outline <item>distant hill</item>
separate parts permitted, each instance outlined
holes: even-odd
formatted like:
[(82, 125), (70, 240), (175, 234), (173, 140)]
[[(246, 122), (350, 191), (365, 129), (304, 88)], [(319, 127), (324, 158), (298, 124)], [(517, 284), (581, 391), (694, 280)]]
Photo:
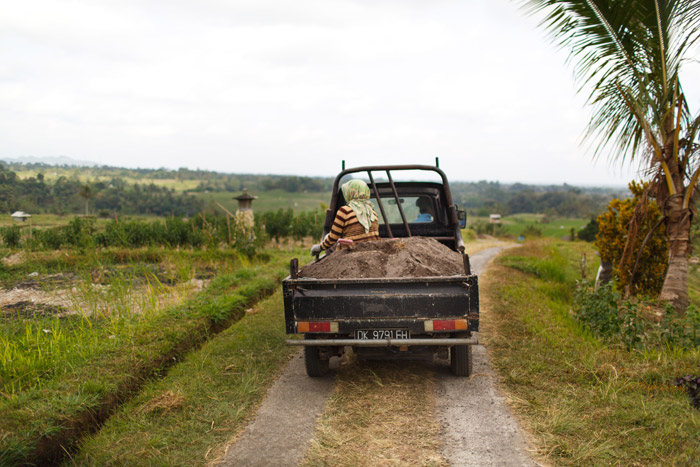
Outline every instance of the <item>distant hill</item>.
[(63, 155), (61, 156), (48, 156), (44, 157), (26, 156), (15, 158), (0, 157), (0, 161), (6, 162), (9, 164), (21, 163), (22, 164), (43, 164), (55, 166), (63, 166), (90, 167), (101, 165), (95, 162), (75, 159)]

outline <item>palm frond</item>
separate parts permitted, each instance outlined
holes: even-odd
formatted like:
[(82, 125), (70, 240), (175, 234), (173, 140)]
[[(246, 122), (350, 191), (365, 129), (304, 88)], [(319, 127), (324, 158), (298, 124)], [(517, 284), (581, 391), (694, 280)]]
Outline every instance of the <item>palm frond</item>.
[(593, 114), (585, 136), (596, 141), (595, 154), (600, 154), (603, 149), (613, 148), (616, 156), (624, 162), (648, 155), (647, 144), (664, 145), (663, 122), (673, 112), (680, 111), (682, 120), (688, 124), (691, 115), (683, 98), (681, 107), (677, 106), (680, 85), (679, 74), (681, 66), (689, 51), (700, 40), (700, 3), (696, 0), (525, 0), (524, 5), (530, 13), (545, 12), (543, 25), (560, 46), (569, 49), (569, 61), (574, 63), (575, 76), (581, 84), (580, 90), (588, 90), (588, 102), (593, 106)]

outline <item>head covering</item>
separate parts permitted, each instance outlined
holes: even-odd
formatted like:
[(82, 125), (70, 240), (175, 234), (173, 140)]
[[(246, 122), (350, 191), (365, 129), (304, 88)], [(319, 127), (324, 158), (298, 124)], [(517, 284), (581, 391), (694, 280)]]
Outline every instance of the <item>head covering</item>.
[(347, 182), (341, 186), (343, 195), (348, 206), (352, 208), (358, 220), (365, 230), (365, 234), (369, 232), (371, 223), (378, 219), (373, 209), (373, 206), (370, 200), (370, 189), (364, 181), (358, 179), (354, 179)]

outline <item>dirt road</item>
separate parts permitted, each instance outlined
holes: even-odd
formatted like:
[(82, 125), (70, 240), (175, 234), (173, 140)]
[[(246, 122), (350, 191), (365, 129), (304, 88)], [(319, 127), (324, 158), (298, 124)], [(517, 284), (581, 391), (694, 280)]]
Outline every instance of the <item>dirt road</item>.
[[(536, 465), (527, 455), (524, 442), (517, 425), (495, 384), (495, 378), (484, 346), (474, 346), (474, 375), (470, 379), (453, 377), (447, 365), (433, 364), (437, 383), (436, 396), (436, 418), (442, 426), (442, 454), (452, 466), (532, 466)], [(228, 448), (221, 465), (239, 466), (297, 465), (313, 437), (317, 417), (321, 414), (333, 389), (333, 379), (312, 379), (305, 376), (302, 354), (297, 354), (271, 389), (256, 416), (236, 442)], [(478, 274), (483, 272), (489, 261), (504, 248), (496, 247), (471, 255), (472, 268)]]
[[(501, 394), (495, 384), (495, 376), (488, 361), (488, 355), (484, 345), (473, 346), (473, 375), (470, 379), (453, 377), (446, 368), (436, 374), (437, 390), (437, 418), (443, 428), (442, 453), (451, 466), (533, 466), (537, 464), (530, 460), (525, 450), (526, 445), (515, 421)], [(483, 273), (489, 261), (504, 248), (494, 247), (471, 256), (472, 269), (477, 274)], [(488, 310), (481, 309), (481, 319), (488, 319)]]

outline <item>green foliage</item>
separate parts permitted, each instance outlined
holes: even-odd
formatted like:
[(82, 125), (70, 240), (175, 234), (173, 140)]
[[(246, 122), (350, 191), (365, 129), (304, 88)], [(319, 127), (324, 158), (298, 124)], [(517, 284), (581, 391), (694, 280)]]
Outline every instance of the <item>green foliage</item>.
[[(599, 339), (581, 325), (572, 313), (572, 297), (562, 296), (545, 281), (503, 267), (496, 261), (488, 278), (488, 285), (480, 291), (489, 298), (489, 349), (492, 363), (502, 378), (503, 387), (513, 404), (513, 409), (532, 430), (537, 456), (543, 464), (562, 466), (643, 465), (696, 465), (700, 435), (700, 413), (692, 410), (684, 393), (671, 385), (674, 380), (685, 375), (697, 375), (700, 347), (683, 349), (660, 342), (651, 348), (646, 335), (633, 331), (628, 334), (642, 336), (642, 344), (636, 344), (634, 351), (627, 351), (622, 338)], [(582, 242), (559, 242), (555, 245), (568, 258), (566, 275), (578, 276), (580, 253), (594, 254), (592, 245)], [(547, 253), (538, 240), (504, 252), (504, 256), (514, 255), (543, 257)], [(651, 312), (640, 302), (637, 313), (642, 316), (656, 316), (657, 310)], [(567, 280), (566, 287), (575, 290), (575, 286)], [(589, 262), (588, 271), (592, 273), (595, 265)]]
[(472, 227), (478, 235), (494, 235), (498, 236), (507, 233), (507, 228), (502, 224), (496, 224), (485, 221), (480, 220), (473, 223)]
[(584, 284), (577, 288), (574, 303), (574, 315), (579, 322), (596, 336), (608, 342), (620, 342), (628, 349), (666, 346), (682, 348), (694, 348), (700, 346), (700, 313), (697, 308), (691, 305), (683, 316), (679, 316), (672, 309), (668, 307), (659, 323), (645, 316), (642, 310), (647, 307), (639, 300), (622, 300), (620, 294), (614, 290), (612, 284), (606, 284), (595, 290)]
[(477, 234), (475, 230), (471, 228), (467, 228), (469, 229), (464, 229), (462, 230), (462, 234), (463, 240), (468, 242), (477, 240)]
[(75, 176), (61, 176), (49, 182), (43, 177), (19, 178), (13, 171), (0, 164), (0, 212), (9, 212), (19, 209), (33, 213), (52, 213), (61, 214), (86, 212), (88, 199), (94, 209), (100, 212), (103, 217), (107, 213), (172, 215), (192, 215), (204, 209), (204, 202), (188, 194), (174, 192), (170, 189), (152, 184), (128, 184), (123, 179), (115, 177), (108, 181), (98, 181), (88, 184), (81, 181)]
[(661, 217), (661, 210), (654, 201), (649, 201), (645, 216), (642, 218), (631, 248), (632, 254), (628, 254), (621, 263), (629, 232), (629, 225), (635, 213), (635, 209), (641, 201), (642, 193), (645, 186), (631, 181), (629, 188), (634, 197), (625, 200), (613, 199), (608, 206), (607, 210), (597, 218), (598, 231), (595, 244), (603, 261), (611, 262), (613, 266), (613, 272), (618, 288), (622, 290), (629, 286), (631, 294), (657, 295), (660, 291), (664, 281), (667, 264), (667, 254), (668, 248), (665, 236), (665, 226), (661, 226), (652, 234), (641, 255), (633, 281), (630, 277), (640, 248), (644, 239), (648, 233)]
[(298, 240), (308, 236), (316, 238), (320, 238), (323, 231), (323, 223), (325, 219), (325, 213), (322, 211), (308, 211), (299, 213), (295, 215), (294, 211), (291, 209), (279, 209), (276, 211), (267, 211), (256, 216), (256, 223), (265, 229), (268, 236), (278, 241), (282, 238), (292, 237)]
[(578, 233), (578, 238), (587, 242), (594, 242), (597, 234), (599, 230), (597, 220), (595, 217), (592, 217), (589, 223), (582, 229)]
[(12, 248), (17, 248), (20, 246), (21, 236), (20, 228), (17, 226), (12, 225), (12, 226), (3, 227), (0, 231), (0, 236), (2, 237), (3, 243), (5, 247)]
[[(288, 271), (288, 252), (249, 259), (228, 250), (112, 250), (108, 253), (121, 253), (109, 256), (116, 261), (127, 261), (128, 265), (109, 264), (107, 252), (98, 252), (95, 259), (74, 252), (58, 255), (31, 255), (48, 259), (57, 256), (74, 258), (90, 268), (85, 281), (76, 282), (81, 313), (58, 314), (24, 310), (15, 317), (6, 317), (0, 329), (0, 417), (4, 436), (0, 437), (0, 465), (46, 464), (35, 460), (47, 451), (75, 448), (64, 440), (79, 441), (70, 428), (81, 422), (92, 429), (99, 426), (102, 411), (115, 412), (117, 407), (137, 393), (147, 381), (165, 377), (170, 366), (180, 362), (185, 355), (245, 315), (245, 311), (259, 299), (279, 289), (279, 281)], [(180, 278), (183, 288), (160, 286), (157, 276), (181, 267), (192, 268)], [(217, 274), (209, 287), (198, 293), (187, 283), (194, 275), (196, 262), (197, 272)], [(112, 273), (102, 277), (110, 287), (94, 288), (94, 272), (107, 271)], [(258, 326), (262, 333), (271, 328), (268, 317)], [(280, 343), (284, 348), (284, 326), (279, 327)], [(216, 371), (218, 379), (229, 384), (222, 371)], [(236, 343), (249, 340), (250, 334), (243, 333), (244, 339), (236, 338)], [(64, 265), (63, 271), (76, 271), (75, 266)], [(260, 342), (256, 333), (251, 342)], [(149, 264), (133, 264), (144, 260)], [(275, 314), (282, 308), (274, 306)], [(43, 447), (37, 448), (38, 439)]]
[[(624, 161), (639, 155), (643, 160), (653, 160), (655, 167), (660, 154), (651, 149), (652, 144), (663, 146), (669, 131), (674, 132), (676, 108), (681, 114), (678, 119), (682, 127), (695, 126), (682, 90), (680, 74), (682, 65), (692, 58), (700, 30), (700, 11), (695, 0), (600, 0), (594, 3), (584, 0), (526, 0), (532, 12), (544, 12), (546, 16), (542, 23), (561, 45), (569, 49), (571, 61), (575, 64), (577, 77), (583, 85), (579, 89), (590, 89), (589, 101), (594, 109), (586, 137), (597, 139), (599, 151), (605, 147), (613, 147), (615, 155)], [(664, 158), (685, 160), (676, 152), (681, 143), (671, 151), (664, 150)], [(696, 164), (688, 160), (696, 149), (690, 149), (683, 170), (692, 173)], [(696, 135), (691, 134), (687, 140), (692, 148)]]
[(539, 228), (533, 225), (527, 225), (523, 231), (522, 230), (522, 235), (526, 237), (541, 237), (542, 235), (542, 229)]
[[(103, 231), (97, 231), (94, 219), (77, 217), (71, 220), (67, 225), (50, 228), (33, 230), (32, 239), (24, 238), (25, 246), (31, 250), (54, 250), (64, 247), (82, 250), (98, 247), (121, 247), (136, 248), (149, 246), (207, 248), (215, 248), (226, 244), (249, 256), (253, 256), (263, 244), (266, 238), (264, 233), (259, 229), (245, 229), (237, 225), (235, 219), (227, 220), (224, 216), (201, 215), (189, 220), (176, 217), (153, 221), (115, 219), (106, 223)], [(22, 244), (19, 227), (12, 226), (0, 229), (6, 246), (17, 248)]]
[[(80, 196), (80, 187), (88, 183), (91, 189), (90, 210), (105, 218), (115, 214), (143, 214), (192, 216), (218, 201), (231, 211), (237, 206), (231, 198), (245, 187), (261, 196), (254, 208), (260, 212), (288, 205), (296, 209), (308, 209), (318, 206), (318, 199), (327, 200), (334, 179), (287, 176), (236, 174), (227, 174), (200, 170), (130, 169), (113, 167), (59, 167), (46, 164), (26, 164), (12, 163), (0, 168), (0, 211), (22, 210), (34, 213), (85, 213), (85, 199)], [(483, 218), (496, 211), (504, 215), (531, 212), (561, 217), (587, 217), (593, 213), (602, 211), (606, 203), (614, 196), (620, 196), (618, 189), (557, 185), (541, 186), (481, 181), (477, 182), (452, 182), (450, 186), (454, 202)], [(53, 177), (42, 177), (40, 171), (52, 172)]]

